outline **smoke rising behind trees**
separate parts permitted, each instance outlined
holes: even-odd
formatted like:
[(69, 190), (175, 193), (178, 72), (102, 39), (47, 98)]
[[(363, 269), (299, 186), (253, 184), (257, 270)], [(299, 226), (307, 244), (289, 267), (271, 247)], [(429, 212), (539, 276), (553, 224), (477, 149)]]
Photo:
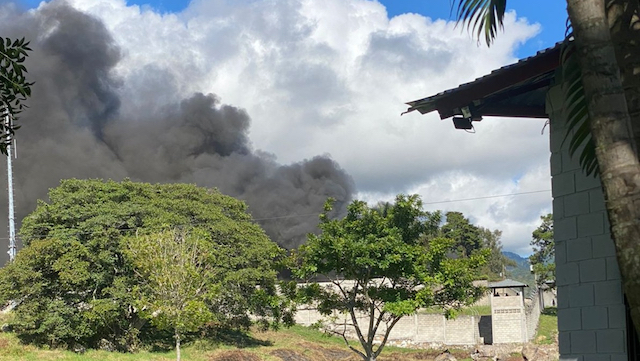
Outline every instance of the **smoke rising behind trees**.
[[(315, 230), (319, 214), (327, 197), (337, 198), (338, 212), (342, 212), (354, 193), (353, 179), (326, 154), (287, 165), (279, 164), (273, 155), (253, 149), (250, 139), (250, 114), (232, 105), (226, 105), (214, 94), (180, 94), (173, 75), (151, 66), (138, 70), (133, 81), (127, 84), (112, 73), (123, 55), (101, 22), (60, 2), (54, 2), (26, 14), (11, 5), (0, 6), (0, 33), (8, 37), (25, 37), (30, 40), (33, 51), (26, 64), (30, 79), (36, 82), (28, 107), (20, 119), (21, 128), (16, 133), (18, 158), (14, 163), (14, 176), (17, 220), (35, 209), (36, 199), (46, 199), (47, 190), (66, 178), (101, 178), (119, 180), (126, 178), (153, 183), (183, 182), (218, 188), (224, 193), (246, 201), (252, 214), (275, 242), (292, 249), (303, 242), (307, 233)], [(6, 224), (6, 205), (0, 212), (1, 224)], [(1, 192), (0, 204), (7, 205), (7, 192)]]

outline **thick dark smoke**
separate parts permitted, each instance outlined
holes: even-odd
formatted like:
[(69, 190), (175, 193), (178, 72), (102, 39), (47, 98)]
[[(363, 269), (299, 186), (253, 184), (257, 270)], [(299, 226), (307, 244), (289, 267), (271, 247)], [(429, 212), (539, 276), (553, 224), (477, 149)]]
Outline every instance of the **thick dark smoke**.
[[(29, 80), (36, 81), (28, 109), (22, 115), (18, 132), (18, 158), (14, 163), (17, 220), (21, 219), (35, 208), (37, 199), (45, 199), (49, 188), (57, 186), (62, 178), (100, 178), (120, 180), (126, 177), (147, 182), (187, 182), (220, 189), (224, 193), (245, 200), (254, 216), (272, 238), (284, 247), (294, 248), (303, 242), (306, 234), (316, 230), (317, 216), (328, 196), (337, 199), (338, 210), (343, 210), (354, 190), (352, 178), (327, 156), (320, 156), (291, 165), (279, 165), (272, 155), (253, 150), (248, 135), (250, 116), (242, 109), (222, 104), (214, 94), (194, 94), (180, 101), (175, 100), (175, 81), (169, 73), (150, 67), (138, 71), (134, 84), (126, 84), (112, 76), (112, 71), (121, 59), (122, 54), (101, 22), (60, 2), (54, 2), (34, 13), (21, 13), (12, 6), (0, 7), (0, 35), (8, 37), (28, 37), (33, 51), (28, 59)], [(6, 206), (2, 207), (0, 222), (6, 224)], [(7, 205), (7, 196), (3, 191), (0, 195), (0, 204)]]

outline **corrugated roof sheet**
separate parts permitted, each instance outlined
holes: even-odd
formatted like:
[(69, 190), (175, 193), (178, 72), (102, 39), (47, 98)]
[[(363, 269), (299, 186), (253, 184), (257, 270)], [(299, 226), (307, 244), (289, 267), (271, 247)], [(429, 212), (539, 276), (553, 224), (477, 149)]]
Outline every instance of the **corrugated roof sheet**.
[(511, 279), (506, 279), (501, 281), (489, 283), (489, 288), (503, 288), (522, 287), (528, 287), (528, 285)]
[[(463, 93), (480, 84), (478, 83), (487, 83), (492, 81), (492, 79), (508, 74), (517, 74), (518, 70), (521, 70), (528, 66), (536, 60), (550, 56), (554, 58), (557, 52), (559, 61), (559, 55), (563, 42), (558, 42), (552, 47), (539, 51), (535, 55), (521, 59), (518, 62), (499, 68), (484, 76), (476, 79), (474, 81), (462, 84), (455, 88), (450, 89), (428, 97), (405, 103), (410, 106), (405, 113), (417, 110), (423, 114), (436, 110), (443, 111), (438, 108), (438, 101)], [(554, 69), (542, 68), (535, 76), (539, 76)], [(520, 81), (532, 79), (534, 75), (525, 79), (521, 79)], [(484, 96), (492, 95), (491, 89)], [(519, 81), (514, 81), (509, 85), (515, 85)], [(470, 102), (477, 99), (464, 99)], [(496, 91), (506, 89), (502, 87)], [(459, 104), (465, 106), (469, 104)]]

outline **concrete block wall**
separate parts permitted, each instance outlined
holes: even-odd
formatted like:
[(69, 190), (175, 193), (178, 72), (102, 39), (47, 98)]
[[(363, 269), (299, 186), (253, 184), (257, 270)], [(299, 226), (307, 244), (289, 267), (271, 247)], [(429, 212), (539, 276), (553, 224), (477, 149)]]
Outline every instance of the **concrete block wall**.
[(436, 314), (417, 314), (415, 317), (417, 330), (415, 341), (424, 342), (445, 343), (445, 337), (446, 319), (442, 315)]
[(568, 141), (563, 143), (566, 132), (566, 125), (563, 118), (560, 88), (556, 87), (549, 92), (547, 103), (547, 112), (550, 116), (550, 136), (554, 229), (554, 236), (556, 244), (557, 299), (558, 311), (560, 361), (626, 361), (626, 329), (622, 287), (607, 215), (599, 179), (585, 176), (581, 170), (577, 159), (568, 155)]
[(446, 320), (445, 335), (445, 344), (450, 345), (461, 345), (476, 344), (477, 339), (478, 317), (469, 316), (467, 317), (458, 317), (454, 319)]
[[(472, 345), (481, 343), (483, 337), (485, 342), (491, 342), (491, 316), (459, 316), (454, 319), (446, 319), (442, 314), (418, 314), (402, 317), (394, 327), (389, 336), (389, 340), (410, 340), (420, 342), (439, 343), (449, 345)], [(334, 313), (331, 317), (324, 317), (313, 309), (301, 309), (296, 314), (295, 319), (298, 324), (308, 326), (317, 323), (322, 320), (324, 327), (340, 332), (344, 330), (344, 323), (350, 320), (343, 314)], [(347, 325), (346, 332), (348, 338), (357, 339), (355, 329)], [(382, 324), (376, 335), (376, 339), (381, 339), (386, 330)], [(363, 315), (358, 317), (358, 322), (362, 325), (368, 325), (368, 319)], [(367, 330), (361, 330), (366, 334)]]
[[(407, 316), (403, 317), (397, 322), (392, 331), (389, 338), (392, 340), (415, 340), (417, 335), (416, 315), (411, 316)], [(438, 324), (436, 321), (436, 325)]]
[(497, 296), (493, 297), (491, 301), (492, 301), (491, 306), (493, 310), (505, 308), (511, 309), (509, 308), (519, 308), (524, 307), (523, 300), (523, 295), (514, 295), (512, 296)]
[[(484, 315), (469, 316), (463, 315), (459, 316), (454, 319), (446, 319), (442, 314), (428, 314), (420, 313), (404, 317), (396, 324), (389, 337), (390, 340), (409, 340), (420, 342), (439, 343), (449, 345), (470, 345), (488, 343), (500, 343), (523, 342), (535, 335), (534, 323), (537, 327), (537, 320), (539, 308), (532, 303), (530, 307), (498, 307), (498, 312), (492, 316)], [(351, 322), (345, 314), (334, 313), (331, 317), (324, 317), (313, 308), (308, 309), (299, 309), (295, 316), (295, 320), (299, 324), (307, 326), (315, 324), (322, 319), (324, 326), (334, 330), (342, 330), (342, 324)], [(354, 328), (349, 326), (347, 330), (348, 337), (356, 338)], [(366, 325), (369, 319), (359, 314), (358, 319), (361, 325)], [(386, 330), (382, 326), (378, 331), (377, 338), (381, 338)], [(519, 302), (506, 302), (510, 304), (523, 304)], [(511, 298), (516, 299), (522, 297), (514, 296)]]
[(294, 315), (294, 319), (296, 323), (302, 325), (309, 326), (324, 318), (315, 308), (300, 308)]
[(499, 344), (502, 343), (513, 343), (524, 342), (526, 339), (526, 333), (525, 312), (523, 295), (513, 289), (500, 289), (499, 296), (495, 296), (491, 297), (492, 320), (492, 333), (493, 343)]
[(539, 321), (541, 310), (540, 305), (542, 301), (542, 292), (539, 292), (539, 290), (535, 290), (532, 292), (530, 302), (528, 302), (525, 308), (525, 315), (526, 331), (525, 340), (528, 341), (532, 340), (535, 336)]
[(492, 318), (493, 330), (492, 334), (493, 338), (493, 343), (497, 344), (504, 343), (519, 343), (525, 341), (525, 335), (524, 308), (517, 308), (505, 309), (507, 308), (495, 310), (492, 314)]

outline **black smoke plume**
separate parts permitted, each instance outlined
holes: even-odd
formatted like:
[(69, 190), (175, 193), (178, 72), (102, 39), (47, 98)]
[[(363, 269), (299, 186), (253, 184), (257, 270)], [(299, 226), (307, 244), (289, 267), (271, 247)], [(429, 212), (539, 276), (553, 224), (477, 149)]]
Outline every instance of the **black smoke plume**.
[[(276, 242), (287, 248), (294, 248), (304, 242), (307, 233), (315, 231), (319, 213), (327, 196), (337, 199), (338, 210), (343, 212), (354, 191), (352, 178), (326, 155), (288, 165), (278, 164), (273, 156), (253, 149), (248, 136), (250, 117), (244, 110), (224, 104), (214, 94), (193, 94), (180, 101), (175, 101), (175, 81), (170, 74), (154, 67), (137, 70), (135, 84), (126, 84), (113, 76), (113, 70), (123, 56), (105, 27), (99, 20), (78, 11), (61, 2), (54, 1), (34, 12), (25, 13), (10, 5), (0, 6), (0, 34), (5, 37), (30, 39), (33, 50), (26, 63), (30, 81), (35, 81), (33, 95), (19, 121), (23, 127), (16, 132), (18, 157), (14, 162), (14, 177), (17, 220), (21, 219), (35, 208), (37, 199), (45, 199), (49, 188), (57, 186), (62, 178), (100, 178), (120, 180), (126, 177), (144, 182), (186, 182), (219, 189), (223, 192), (246, 201), (253, 216)], [(6, 225), (7, 208), (3, 206), (0, 221)], [(7, 205), (7, 194), (1, 191), (0, 204)]]

